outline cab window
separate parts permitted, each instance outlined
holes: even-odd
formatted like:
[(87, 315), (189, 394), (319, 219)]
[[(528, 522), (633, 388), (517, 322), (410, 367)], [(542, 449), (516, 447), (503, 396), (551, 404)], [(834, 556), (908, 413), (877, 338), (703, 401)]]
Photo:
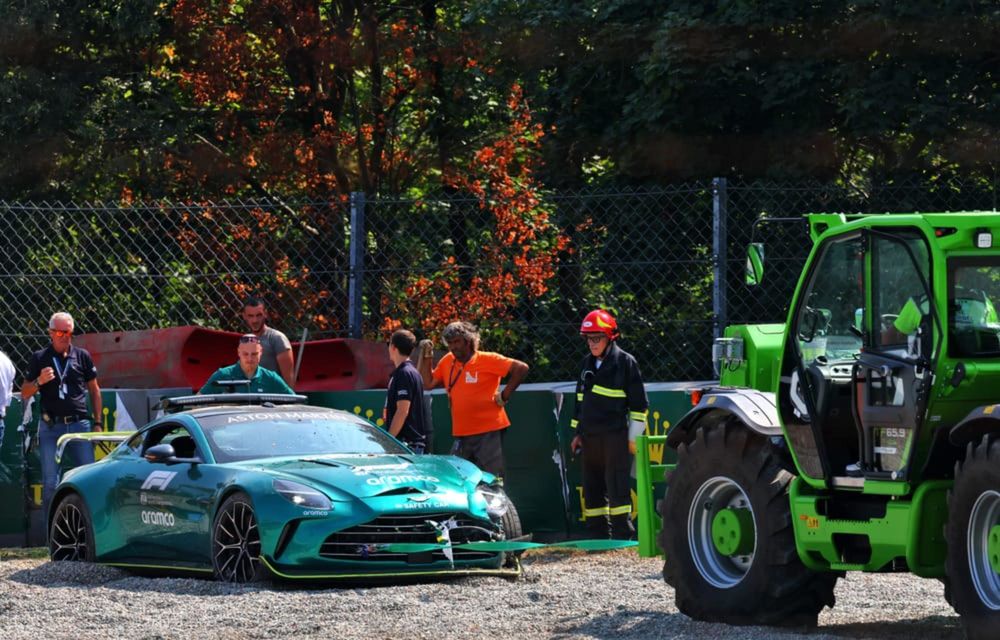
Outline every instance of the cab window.
[(901, 355), (917, 355), (921, 348), (918, 336), (922, 331), (930, 332), (930, 304), (926, 288), (930, 275), (928, 249), (926, 244), (920, 236), (895, 233), (892, 237), (874, 236), (872, 243), (872, 292), (874, 320), (873, 327), (873, 344), (884, 351), (898, 350)]
[(953, 357), (976, 358), (1000, 358), (1000, 325), (994, 301), (1000, 301), (1000, 257), (983, 258), (960, 258), (949, 261), (948, 286), (948, 306), (947, 315), (949, 342), (948, 354)]
[(862, 238), (855, 237), (832, 242), (828, 245), (813, 271), (814, 275), (803, 303), (796, 315), (796, 335), (803, 364), (807, 365), (818, 358), (833, 361), (853, 359), (860, 350), (864, 309), (864, 246)]

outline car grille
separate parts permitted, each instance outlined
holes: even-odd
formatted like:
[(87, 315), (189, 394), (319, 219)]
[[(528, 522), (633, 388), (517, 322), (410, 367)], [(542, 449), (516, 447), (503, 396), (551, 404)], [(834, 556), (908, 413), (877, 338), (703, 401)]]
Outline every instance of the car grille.
[[(479, 541), (490, 541), (490, 532), (496, 528), (491, 522), (476, 519), (464, 514), (448, 513), (422, 513), (416, 514), (381, 516), (372, 521), (337, 532), (327, 537), (320, 548), (320, 555), (326, 558), (357, 561), (402, 561), (412, 563), (428, 563), (447, 559), (442, 549), (417, 553), (389, 552), (381, 546), (392, 543), (425, 543), (432, 544), (437, 542), (437, 532), (430, 522), (442, 523), (454, 518), (455, 526), (448, 531), (451, 541), (456, 544)], [(458, 549), (452, 549), (453, 560), (479, 560), (497, 557), (497, 553)]]

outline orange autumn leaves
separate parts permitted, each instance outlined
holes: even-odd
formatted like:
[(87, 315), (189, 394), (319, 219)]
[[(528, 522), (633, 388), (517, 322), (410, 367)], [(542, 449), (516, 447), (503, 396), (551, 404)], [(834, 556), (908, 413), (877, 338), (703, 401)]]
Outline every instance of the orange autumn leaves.
[[(453, 256), (446, 257), (431, 274), (410, 276), (404, 287), (405, 296), (394, 302), (388, 294), (383, 304), (395, 307), (385, 317), (382, 328), (384, 332), (405, 325), (433, 332), (455, 319), (486, 320), (494, 321), (509, 318), (519, 303), (539, 298), (548, 291), (549, 281), (554, 277), (558, 253), (568, 250), (568, 239), (552, 222), (539, 193), (541, 187), (533, 177), (533, 153), (545, 131), (533, 121), (520, 87), (514, 86), (507, 103), (513, 118), (505, 135), (476, 151), (470, 161), (446, 178), (459, 190), (474, 195), (481, 210), (489, 213), (492, 219), (491, 238), (469, 254), (476, 256), (476, 265), (459, 265)], [(473, 275), (463, 277), (463, 269), (472, 269)]]

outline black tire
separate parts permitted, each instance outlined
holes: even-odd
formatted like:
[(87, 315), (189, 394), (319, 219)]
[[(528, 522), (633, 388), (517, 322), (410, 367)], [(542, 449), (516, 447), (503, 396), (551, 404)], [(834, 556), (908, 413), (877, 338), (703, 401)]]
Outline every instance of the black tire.
[[(815, 626), (819, 612), (826, 606), (834, 606), (834, 587), (839, 574), (813, 572), (803, 565), (796, 552), (787, 487), (793, 477), (777, 448), (767, 439), (752, 433), (735, 419), (722, 424), (697, 428), (694, 440), (679, 447), (677, 467), (669, 477), (670, 486), (660, 506), (664, 524), (659, 541), (665, 553), (664, 580), (674, 588), (677, 608), (692, 619), (740, 625)], [(752, 526), (752, 549), (727, 556), (717, 550), (704, 524), (714, 522), (718, 512), (727, 507), (742, 512)]]
[(996, 638), (1000, 624), (1000, 574), (992, 570), (987, 549), (987, 539), (992, 528), (1000, 524), (1000, 440), (989, 441), (985, 435), (980, 442), (968, 444), (964, 461), (956, 463), (954, 484), (948, 500), (948, 519), (945, 529), (947, 552), (945, 563), (945, 597), (959, 615), (968, 639)]
[(61, 499), (53, 514), (50, 524), (48, 538), (51, 561), (75, 561), (94, 562), (96, 557), (93, 528), (89, 510), (81, 497), (76, 494), (69, 494)]
[(217, 580), (238, 583), (250, 583), (262, 580), (267, 576), (267, 571), (260, 558), (261, 546), (258, 526), (252, 503), (245, 493), (234, 493), (225, 500), (217, 513), (213, 522), (212, 535), (212, 555), (214, 575)]
[[(516, 508), (513, 502), (508, 498), (508, 508), (501, 519), (505, 539), (508, 540), (519, 538), (523, 535), (522, 525)], [(506, 552), (504, 555), (503, 566), (510, 568), (518, 566), (520, 556), (523, 552), (518, 552)]]

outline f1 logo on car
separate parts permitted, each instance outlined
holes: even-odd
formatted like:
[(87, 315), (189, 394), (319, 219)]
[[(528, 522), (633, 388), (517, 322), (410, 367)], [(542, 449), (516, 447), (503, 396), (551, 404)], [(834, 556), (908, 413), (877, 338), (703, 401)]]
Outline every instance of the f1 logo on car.
[(172, 480), (177, 474), (176, 472), (160, 471), (153, 471), (147, 478), (141, 487), (141, 490), (157, 489), (161, 490), (165, 490)]

